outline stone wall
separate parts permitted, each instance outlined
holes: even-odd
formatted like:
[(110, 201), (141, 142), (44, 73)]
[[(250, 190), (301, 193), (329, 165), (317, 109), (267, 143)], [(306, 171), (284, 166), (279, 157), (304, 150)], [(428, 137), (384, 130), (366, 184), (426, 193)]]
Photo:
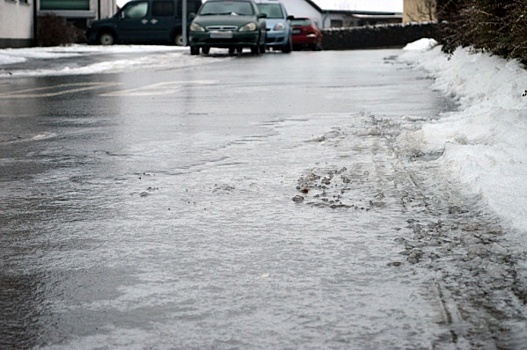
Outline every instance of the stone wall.
[(323, 46), (324, 50), (346, 50), (376, 48), (392, 48), (403, 47), (407, 44), (422, 38), (433, 38), (439, 41), (439, 26), (435, 23), (425, 23), (423, 24), (397, 24), (373, 26), (345, 28), (328, 28), (322, 30), (323, 36)]

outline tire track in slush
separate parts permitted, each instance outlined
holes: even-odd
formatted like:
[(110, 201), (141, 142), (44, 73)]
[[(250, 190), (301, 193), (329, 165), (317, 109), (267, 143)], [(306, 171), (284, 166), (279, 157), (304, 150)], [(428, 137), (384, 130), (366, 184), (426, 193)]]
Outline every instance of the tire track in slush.
[(506, 229), (498, 217), (491, 212), (477, 195), (471, 196), (462, 193), (462, 185), (451, 179), (435, 160), (440, 154), (424, 155), (402, 147), (397, 142), (397, 137), (404, 128), (416, 128), (408, 122), (363, 115), (363, 122), (349, 126), (332, 128), (323, 135), (309, 140), (325, 147), (335, 147), (348, 156), (352, 153), (355, 160), (351, 166), (315, 167), (307, 170), (297, 179), (297, 192), (292, 201), (315, 207), (346, 208), (357, 211), (379, 210), (393, 216), (394, 207), (404, 224), (397, 241), (404, 247), (401, 253), (405, 258), (405, 263), (435, 272), (438, 277), (429, 281), (425, 288), (442, 319), (439, 323), (448, 329), (444, 336), (434, 341), (434, 349), (455, 348), (518, 349), (527, 343), (526, 312), (527, 291), (524, 252), (515, 252), (506, 239)]

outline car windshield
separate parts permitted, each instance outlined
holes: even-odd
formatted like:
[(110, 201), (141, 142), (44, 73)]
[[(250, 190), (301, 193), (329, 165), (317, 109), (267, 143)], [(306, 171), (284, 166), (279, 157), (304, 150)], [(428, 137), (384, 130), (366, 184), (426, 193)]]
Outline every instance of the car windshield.
[(294, 19), (291, 21), (291, 25), (296, 26), (309, 26), (310, 24), (310, 23), (309, 19)]
[(223, 1), (219, 2), (215, 1), (214, 2), (205, 2), (202, 7), (199, 14), (202, 15), (254, 15), (254, 12), (250, 2), (242, 1)]
[(260, 12), (266, 14), (268, 19), (279, 19), (284, 18), (286, 17), (284, 13), (280, 4), (273, 4), (261, 3), (256, 5), (259, 7)]

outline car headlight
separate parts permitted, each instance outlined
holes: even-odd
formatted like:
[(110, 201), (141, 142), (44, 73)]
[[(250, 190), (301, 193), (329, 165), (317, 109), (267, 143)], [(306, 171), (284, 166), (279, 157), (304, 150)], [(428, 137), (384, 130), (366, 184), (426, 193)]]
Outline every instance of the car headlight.
[(285, 25), (282, 23), (278, 23), (274, 26), (273, 30), (276, 31), (283, 31), (285, 29)]
[(238, 29), (240, 32), (253, 31), (255, 31), (257, 27), (255, 23), (253, 21), (242, 26)]
[(205, 28), (200, 25), (196, 23), (191, 23), (190, 27), (190, 31), (200, 32), (204, 32), (205, 30)]

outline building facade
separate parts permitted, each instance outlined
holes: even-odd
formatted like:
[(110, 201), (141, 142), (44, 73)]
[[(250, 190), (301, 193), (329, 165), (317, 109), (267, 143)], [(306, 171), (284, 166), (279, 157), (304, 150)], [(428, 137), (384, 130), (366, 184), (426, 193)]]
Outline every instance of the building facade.
[(437, 4), (436, 0), (404, 0), (403, 7), (403, 23), (414, 23), (431, 22), (436, 21), (436, 10)]
[(281, 1), (287, 9), (288, 15), (292, 15), (296, 17), (307, 17), (312, 19), (320, 29), (323, 25), (323, 12), (321, 8), (311, 0), (281, 0)]
[(403, 0), (383, 1), (389, 5), (384, 5), (365, 0), (361, 1), (353, 0), (336, 0), (331, 2), (318, 0), (280, 0), (285, 6), (289, 14), (298, 17), (309, 17), (313, 19), (319, 28), (338, 28), (391, 23), (401, 23), (403, 16)]
[(38, 12), (39, 16), (51, 13), (61, 17), (63, 17), (71, 21), (79, 22), (81, 24), (86, 21), (108, 17), (113, 15), (117, 9), (115, 0), (38, 0)]
[(36, 45), (36, 29), (39, 17), (50, 14), (65, 18), (69, 22), (82, 29), (86, 28), (89, 21), (96, 19), (105, 18), (113, 15), (117, 9), (115, 0), (0, 0), (0, 48), (13, 47), (27, 47)]
[(7, 0), (3, 1), (0, 1), (0, 48), (7, 47), (26, 47), (34, 45), (34, 32), (35, 24), (34, 20), (36, 13), (33, 1), (25, 0)]

